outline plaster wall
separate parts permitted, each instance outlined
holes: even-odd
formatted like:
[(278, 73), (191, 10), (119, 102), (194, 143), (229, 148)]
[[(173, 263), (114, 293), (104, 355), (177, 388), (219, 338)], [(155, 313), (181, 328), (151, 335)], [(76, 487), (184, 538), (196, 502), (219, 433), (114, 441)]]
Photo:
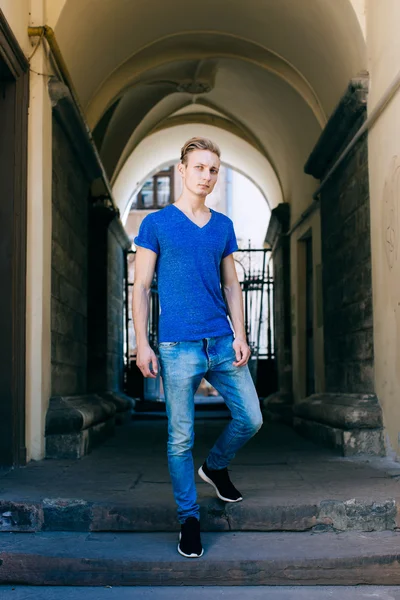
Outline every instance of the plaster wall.
[(367, 0), (350, 0), (352, 6), (357, 19), (364, 38), (365, 40), (367, 35), (366, 16), (366, 8)]
[(323, 392), (325, 388), (324, 355), (324, 338), (322, 314), (322, 292), (321, 269), (322, 260), (321, 253), (321, 224), (319, 211), (315, 211), (305, 222), (294, 231), (291, 237), (291, 296), (292, 330), (293, 378), (293, 398), (295, 402), (306, 397), (306, 359), (305, 302), (306, 292), (305, 269), (305, 252), (303, 239), (306, 234), (311, 233), (312, 237), (313, 266), (314, 350), (314, 363), (315, 393)]
[[(393, 451), (399, 456), (400, 418), (400, 249), (399, 242), (400, 224), (400, 94), (399, 90), (369, 133), (369, 168), (370, 190), (374, 336), (375, 362), (375, 386), (377, 395), (382, 405), (385, 425)], [(386, 0), (382, 2), (367, 0), (367, 30), (369, 69), (371, 79), (368, 110), (371, 112), (399, 71), (400, 60), (400, 38), (398, 34), (398, 24), (400, 20), (400, 3), (396, 0)]]
[[(44, 51), (40, 46), (31, 61), (30, 97), (28, 139), (27, 247), (27, 263), (26, 364), (26, 436), (27, 460), (44, 458), (44, 425), (51, 389), (51, 280), (52, 176), (52, 110), (47, 88), (48, 78), (36, 73), (49, 73), (51, 68)], [(45, 18), (43, 2), (37, 1), (31, 5), (31, 24), (39, 25), (43, 23)], [(23, 9), (17, 14), (21, 21), (16, 22), (16, 31), (23, 31), (28, 25), (28, 3), (23, 1)], [(15, 2), (15, 11), (21, 9), (22, 2)]]
[(54, 29), (56, 25), (61, 13), (63, 8), (67, 1), (68, 0), (46, 0), (46, 24)]
[(32, 0), (0, 0), (0, 8), (3, 12), (7, 21), (13, 32), (19, 44), (26, 55), (29, 55), (31, 48), (31, 44), (27, 33), (27, 29), (29, 25), (29, 15), (30, 5)]

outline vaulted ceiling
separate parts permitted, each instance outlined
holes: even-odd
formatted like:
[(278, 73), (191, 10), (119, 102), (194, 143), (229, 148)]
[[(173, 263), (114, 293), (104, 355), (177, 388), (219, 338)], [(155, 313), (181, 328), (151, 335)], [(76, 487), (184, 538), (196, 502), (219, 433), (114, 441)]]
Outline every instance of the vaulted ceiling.
[(184, 0), (67, 0), (56, 27), (56, 35), (92, 129), (122, 212), (126, 209), (126, 203), (145, 175), (133, 167), (139, 164), (149, 170), (149, 162), (143, 154), (155, 147), (153, 170), (169, 155), (177, 160), (186, 135), (206, 130), (221, 146), (223, 159), (229, 156), (232, 166), (243, 171), (251, 158), (255, 166), (251, 175), (272, 206), (283, 200), (293, 203), (293, 215), (302, 211), (309, 203), (315, 182), (303, 173), (303, 166), (325, 123), (350, 79), (366, 67), (365, 44), (359, 19), (353, 7), (354, 0), (206, 0), (198, 4)]

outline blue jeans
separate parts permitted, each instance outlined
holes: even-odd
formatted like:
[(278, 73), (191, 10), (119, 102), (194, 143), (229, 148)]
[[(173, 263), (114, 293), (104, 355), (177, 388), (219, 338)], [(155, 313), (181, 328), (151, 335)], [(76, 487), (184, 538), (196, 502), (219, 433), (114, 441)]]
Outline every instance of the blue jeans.
[(248, 366), (236, 367), (231, 364), (237, 359), (232, 345), (235, 338), (232, 334), (193, 341), (175, 342), (163, 342), (159, 344), (160, 371), (163, 381), (168, 422), (168, 463), (175, 499), (178, 509), (178, 518), (181, 524), (190, 516), (199, 518), (192, 452), (194, 440), (194, 395), (203, 377), (221, 394), (231, 413), (232, 419), (227, 425), (206, 458), (209, 469), (221, 469), (227, 467), (237, 452), (262, 426), (262, 417), (259, 401)]

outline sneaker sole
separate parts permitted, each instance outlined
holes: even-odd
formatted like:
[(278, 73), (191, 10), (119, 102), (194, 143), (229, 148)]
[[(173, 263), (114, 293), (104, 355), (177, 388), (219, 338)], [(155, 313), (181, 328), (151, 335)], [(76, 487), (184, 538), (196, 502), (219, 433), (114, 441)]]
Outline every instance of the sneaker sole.
[[(187, 558), (199, 558), (203, 555), (204, 551), (204, 548), (202, 548), (201, 554), (197, 554), (193, 553), (189, 555), (190, 554), (185, 554), (180, 548), (180, 544), (178, 544), (177, 549), (179, 553), (183, 556)], [(181, 539), (181, 532), (179, 535), (179, 543)]]
[(243, 497), (239, 497), (238, 499), (231, 499), (223, 497), (220, 493), (217, 487), (212, 480), (208, 477), (207, 477), (202, 468), (201, 466), (198, 470), (198, 472), (199, 476), (206, 482), (213, 486), (215, 490), (218, 497), (223, 501), (233, 503), (238, 502), (243, 500)]

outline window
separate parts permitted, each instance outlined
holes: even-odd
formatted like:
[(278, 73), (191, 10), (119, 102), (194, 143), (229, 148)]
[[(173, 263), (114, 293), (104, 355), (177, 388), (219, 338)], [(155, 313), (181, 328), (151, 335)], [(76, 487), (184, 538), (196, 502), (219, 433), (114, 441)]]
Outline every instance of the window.
[(140, 209), (160, 209), (169, 204), (174, 202), (174, 165), (169, 168), (160, 171), (155, 174), (145, 182), (132, 205), (131, 210)]

